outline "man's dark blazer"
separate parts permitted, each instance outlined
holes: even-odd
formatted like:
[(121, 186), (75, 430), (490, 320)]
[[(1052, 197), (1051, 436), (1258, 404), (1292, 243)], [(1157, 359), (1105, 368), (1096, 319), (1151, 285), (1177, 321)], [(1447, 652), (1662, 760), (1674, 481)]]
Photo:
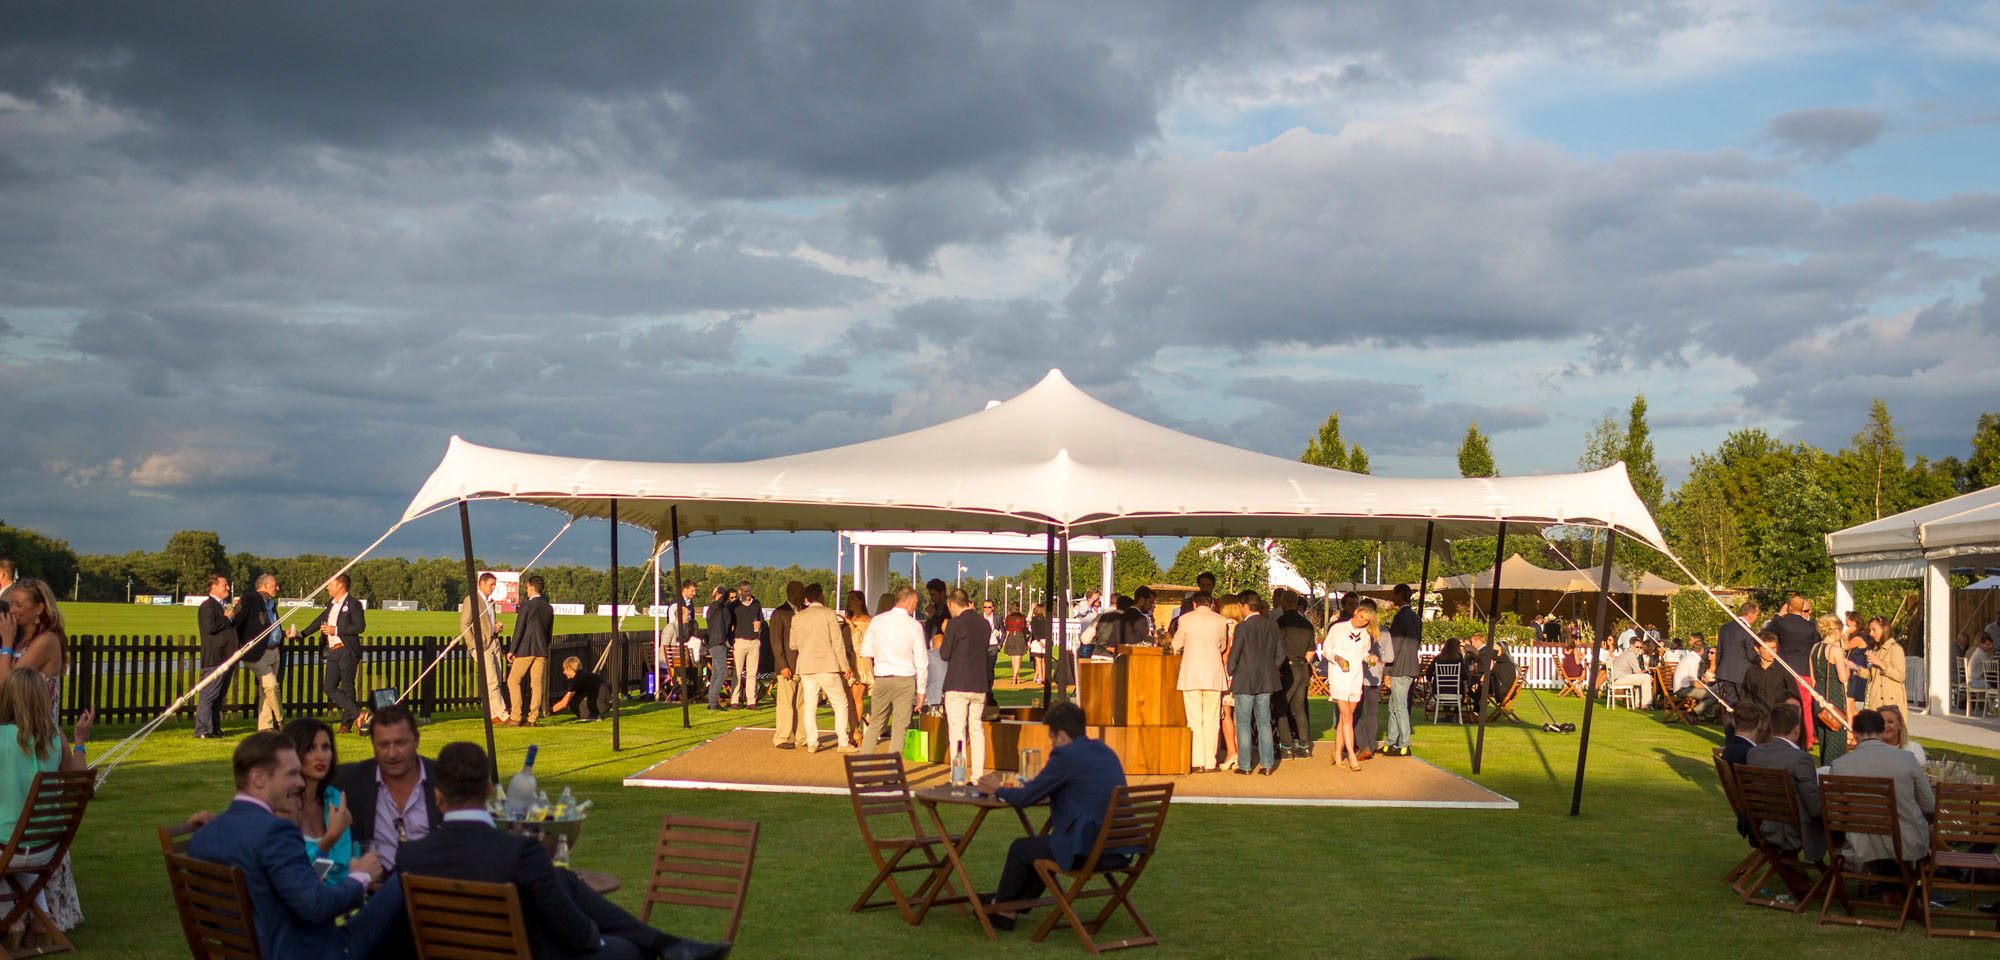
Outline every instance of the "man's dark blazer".
[(1717, 681), (1741, 685), (1747, 671), (1759, 663), (1756, 649), (1757, 638), (1740, 619), (1733, 618), (1719, 629), (1717, 637), (1715, 675)]
[(402, 845), (397, 856), (398, 875), (413, 875), (484, 882), (511, 882), (518, 888), (526, 931), (534, 958), (553, 958), (594, 953), (601, 943), (601, 930), (575, 902), (563, 874), (554, 867), (542, 843), (533, 837), (504, 833), (481, 822), (454, 821), (435, 828), (427, 837)]
[(275, 620), (265, 606), (266, 600), (262, 593), (252, 591), (242, 595), (239, 601), (239, 611), (235, 619), (238, 646), (248, 645), (252, 648), (245, 655), (245, 660), (255, 660), (263, 656), (270, 646), (283, 639), (274, 632), (268, 632)]
[(1281, 630), (1269, 615), (1253, 614), (1236, 626), (1227, 665), (1231, 677), (1231, 694), (1255, 694), (1276, 692), (1281, 689), (1279, 668), (1285, 659)]
[(779, 605), (766, 620), (766, 628), (771, 656), (768, 668), (774, 674), (781, 670), (795, 670), (796, 653), (791, 640), (791, 624), (797, 610), (788, 603)]
[(1467, 662), (1466, 668), (1468, 681), (1475, 684), (1483, 682), (1486, 676), (1493, 670), (1497, 657), (1496, 645), (1488, 641)]
[(348, 956), (346, 938), (334, 921), (363, 902), (364, 886), (352, 880), (329, 886), (322, 883), (307, 858), (300, 828), (259, 806), (238, 800), (190, 837), (187, 855), (198, 860), (239, 867), (244, 873), (251, 898), (261, 955), (267, 957), (343, 960)]
[(1805, 828), (1803, 837), (1796, 826), (1765, 823), (1764, 837), (1780, 849), (1798, 849), (1805, 860), (1816, 860), (1825, 853), (1824, 833), (1821, 821), (1821, 800), (1817, 775), (1817, 764), (1811, 754), (1783, 738), (1775, 737), (1748, 750), (1745, 765), (1785, 771), (1792, 780), (1796, 800)]
[(544, 597), (537, 595), (526, 598), (518, 608), (513, 632), (510, 642), (510, 653), (518, 657), (548, 657), (551, 648), (554, 613), (550, 602)]
[(988, 669), (987, 654), (991, 625), (979, 614), (969, 609), (947, 621), (939, 654), (946, 664), (944, 692), (983, 693), (989, 692), (992, 675)]
[(1297, 610), (1288, 610), (1279, 616), (1276, 622), (1280, 630), (1285, 654), (1288, 660), (1305, 660), (1315, 647), (1316, 632), (1309, 619)]
[[(350, 832), (359, 851), (368, 851), (374, 838), (376, 809), (379, 798), (376, 776), (377, 764), (373, 759), (363, 761), (342, 763), (335, 777), (336, 785), (344, 794), (352, 819)], [(422, 790), (426, 803), (428, 828), (435, 831), (443, 822), (442, 811), (435, 798), (431, 777), (431, 759), (420, 757), (421, 780), (415, 789)], [(399, 870), (401, 864), (400, 851), (397, 857)]]
[(704, 614), (707, 636), (706, 647), (728, 646), (732, 640), (734, 623), (734, 616), (730, 604), (719, 599), (708, 606)]
[(1103, 823), (1103, 817), (1115, 790), (1127, 782), (1117, 755), (1100, 741), (1085, 737), (1051, 750), (1042, 772), (1021, 787), (1003, 787), (995, 792), (997, 798), (1017, 807), (1026, 807), (1048, 797), (1050, 804), (1049, 837), (1054, 861), (1067, 866), (1074, 865), (1077, 857), (1086, 856), (1095, 844)]
[(238, 636), (236, 624), (226, 613), (222, 602), (209, 595), (199, 606), (197, 615), (200, 638), (200, 655), (204, 669), (220, 665), (236, 649)]
[(1787, 613), (1774, 619), (1767, 628), (1778, 635), (1778, 657), (1786, 662), (1802, 677), (1810, 677), (1809, 657), (1811, 649), (1820, 642), (1817, 629), (1810, 620), (1797, 614)]
[[(360, 649), (362, 637), (366, 630), (365, 607), (357, 600), (349, 596), (342, 598), (340, 611), (334, 622), (336, 630), (344, 644), (354, 649)], [(322, 629), (326, 623), (330, 612), (335, 608), (330, 604), (328, 608), (321, 611), (309, 625), (301, 630), (301, 635), (309, 635)]]

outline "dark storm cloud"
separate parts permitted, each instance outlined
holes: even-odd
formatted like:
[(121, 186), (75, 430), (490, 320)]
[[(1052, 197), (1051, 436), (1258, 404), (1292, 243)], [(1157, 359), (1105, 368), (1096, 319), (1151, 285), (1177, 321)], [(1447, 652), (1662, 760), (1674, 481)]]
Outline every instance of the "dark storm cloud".
[(1774, 117), (1769, 123), (1768, 134), (1785, 147), (1817, 162), (1833, 161), (1876, 141), (1887, 128), (1889, 118), (1879, 111), (1845, 107), (1819, 107), (1789, 112)]

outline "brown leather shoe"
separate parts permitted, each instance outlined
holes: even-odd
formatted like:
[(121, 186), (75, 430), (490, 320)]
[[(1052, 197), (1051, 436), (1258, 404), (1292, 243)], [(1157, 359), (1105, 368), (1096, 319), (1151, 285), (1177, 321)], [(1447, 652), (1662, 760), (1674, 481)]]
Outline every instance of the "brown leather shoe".
[(519, 725), (511, 719), (499, 719), (493, 721), (493, 726), (500, 727), (512, 727)]

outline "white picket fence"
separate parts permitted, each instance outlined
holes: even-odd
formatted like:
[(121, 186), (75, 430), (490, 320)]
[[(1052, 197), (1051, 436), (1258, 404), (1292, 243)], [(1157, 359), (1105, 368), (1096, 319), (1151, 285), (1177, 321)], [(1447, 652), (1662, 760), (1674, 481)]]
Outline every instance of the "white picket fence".
[[(1511, 655), (1518, 668), (1525, 676), (1524, 685), (1529, 688), (1544, 689), (1558, 689), (1562, 648), (1554, 646), (1522, 646), (1511, 647)], [(1427, 643), (1420, 645), (1420, 653), (1425, 656), (1434, 656), (1442, 649), (1442, 644)]]

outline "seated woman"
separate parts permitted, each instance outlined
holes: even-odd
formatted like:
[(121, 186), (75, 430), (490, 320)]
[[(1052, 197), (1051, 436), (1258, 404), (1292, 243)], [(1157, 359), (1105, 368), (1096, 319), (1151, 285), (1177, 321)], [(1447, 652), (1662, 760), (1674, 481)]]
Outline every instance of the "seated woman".
[(1900, 706), (1886, 705), (1877, 709), (1884, 721), (1885, 731), (1880, 738), (1883, 742), (1912, 754), (1921, 764), (1927, 761), (1926, 750), (1920, 742), (1910, 737), (1903, 712)]
[(1559, 667), (1562, 680), (1564, 681), (1563, 688), (1558, 695), (1576, 695), (1575, 690), (1581, 690), (1586, 667), (1579, 653), (1578, 645), (1574, 639), (1564, 641), (1563, 652)]
[(336, 886), (347, 879), (350, 861), (356, 852), (349, 828), (352, 821), (343, 793), (332, 785), (338, 769), (336, 744), (332, 730), (325, 723), (313, 718), (299, 718), (288, 723), (282, 732), (293, 744), (300, 758), (304, 783), (296, 802), (296, 809), (289, 817), (300, 829), (305, 838), (306, 850), (327, 885)]
[[(93, 712), (86, 709), (76, 722), (70, 748), (66, 749), (49, 706), (47, 687), (39, 674), (32, 670), (11, 671), (0, 683), (0, 837), (12, 837), (26, 805), (35, 775), (44, 772), (85, 770), (84, 746), (92, 726)], [(47, 850), (39, 858), (17, 856), (12, 863), (19, 866), (47, 864)], [(25, 933), (25, 921), (18, 921), (7, 934), (10, 943)], [(62, 894), (51, 884), (42, 897)]]

